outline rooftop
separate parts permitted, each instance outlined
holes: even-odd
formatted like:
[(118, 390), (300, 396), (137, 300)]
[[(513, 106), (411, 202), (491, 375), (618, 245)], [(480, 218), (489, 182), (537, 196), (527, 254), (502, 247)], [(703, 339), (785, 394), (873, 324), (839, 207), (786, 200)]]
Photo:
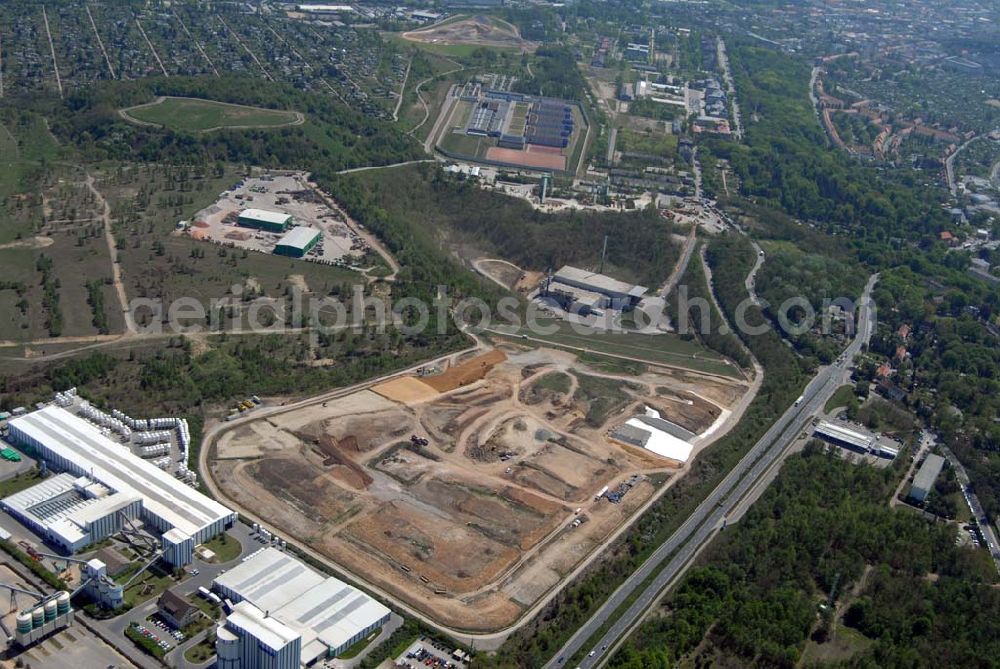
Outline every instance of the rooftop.
[(300, 637), (297, 633), (274, 618), (266, 615), (259, 609), (248, 602), (242, 602), (235, 604), (232, 611), (227, 617), (227, 623), (243, 630), (261, 644), (276, 652), (282, 649)]
[(302, 637), (302, 659), (305, 664), (327, 652), (328, 648), (338, 649), (362, 631), (389, 614), (389, 609), (357, 589), (333, 577), (324, 577), (291, 555), (273, 548), (266, 549), (215, 579), (215, 586), (233, 592), (241, 599), (269, 612), (271, 616)]
[(142, 499), (144, 508), (186, 534), (194, 536), (203, 528), (234, 514), (231, 510), (171, 476), (154, 465), (134, 455), (124, 446), (104, 435), (98, 428), (67, 410), (53, 405), (11, 420), (10, 425), (40, 443), (66, 461), (75, 463), (78, 469), (87, 471), (90, 478), (119, 493), (139, 495)]
[(241, 211), (239, 216), (242, 218), (247, 218), (260, 221), (279, 224), (284, 223), (291, 217), (290, 214), (253, 208), (249, 208)]
[(646, 292), (645, 287), (627, 283), (602, 274), (567, 265), (561, 268), (554, 276), (555, 280), (563, 282), (576, 282), (583, 283), (595, 290), (607, 293), (618, 293), (627, 295), (640, 296)]
[(945, 460), (942, 456), (932, 453), (927, 456), (914, 478), (913, 484), (913, 488), (928, 491), (930, 490), (945, 464)]
[(278, 245), (300, 248), (304, 248), (310, 244), (321, 232), (314, 228), (303, 226), (295, 226), (283, 235), (277, 242)]

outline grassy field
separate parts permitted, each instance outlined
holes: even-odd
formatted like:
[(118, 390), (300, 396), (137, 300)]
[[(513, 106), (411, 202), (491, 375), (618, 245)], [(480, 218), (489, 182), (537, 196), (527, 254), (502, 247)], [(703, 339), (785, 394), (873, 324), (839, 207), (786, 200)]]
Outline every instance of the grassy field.
[(242, 547), (239, 541), (225, 533), (221, 533), (204, 544), (205, 547), (215, 553), (214, 563), (225, 563), (236, 559), (242, 552)]
[(843, 385), (838, 388), (826, 403), (824, 411), (828, 413), (835, 409), (847, 406), (854, 395), (854, 385)]
[(557, 329), (551, 334), (543, 334), (523, 327), (515, 332), (505, 331), (501, 333), (516, 338), (527, 336), (534, 340), (571, 348), (586, 349), (595, 355), (606, 354), (625, 357), (652, 364), (664, 364), (733, 377), (739, 377), (739, 371), (716, 353), (705, 348), (696, 342), (685, 340), (673, 334), (647, 335), (601, 332), (577, 326), (578, 332), (565, 321), (550, 319), (538, 319), (539, 330)]
[(295, 124), (300, 117), (294, 112), (289, 111), (265, 109), (190, 98), (165, 97), (153, 103), (123, 110), (125, 117), (142, 122), (160, 125), (176, 131), (203, 132), (223, 128), (258, 127), (277, 127)]
[(451, 153), (474, 157), (484, 157), (487, 148), (494, 144), (486, 138), (459, 133), (446, 130), (439, 144), (441, 148)]

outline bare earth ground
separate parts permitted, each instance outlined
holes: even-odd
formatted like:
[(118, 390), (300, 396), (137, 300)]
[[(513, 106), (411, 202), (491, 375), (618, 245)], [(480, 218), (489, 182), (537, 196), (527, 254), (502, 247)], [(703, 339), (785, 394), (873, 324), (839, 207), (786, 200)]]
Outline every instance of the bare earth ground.
[(506, 47), (520, 49), (522, 53), (535, 51), (537, 45), (522, 38), (516, 27), (504, 21), (492, 17), (476, 16), (465, 19), (410, 32), (403, 33), (402, 37), (407, 40), (422, 43), (448, 45), (469, 45), (493, 47)]
[[(567, 352), (509, 346), (464, 358), (436, 374), (395, 380), (326, 403), (260, 419), (225, 432), (216, 444), (210, 472), (227, 496), (361, 577), (451, 627), (484, 632), (509, 625), (600, 545), (663, 485), (685, 471), (681, 464), (610, 442), (607, 431), (647, 405), (698, 435), (720, 424), (747, 388), (738, 382), (653, 367), (642, 376), (618, 376), (587, 368)], [(625, 393), (618, 410), (604, 416), (600, 425), (587, 422), (588, 400), (577, 392), (580, 377), (604, 377)], [(641, 477), (619, 504), (593, 498), (605, 484), (613, 488), (637, 473)], [(554, 391), (551, 376), (541, 388), (534, 385), (549, 374), (562, 374), (564, 384)]]

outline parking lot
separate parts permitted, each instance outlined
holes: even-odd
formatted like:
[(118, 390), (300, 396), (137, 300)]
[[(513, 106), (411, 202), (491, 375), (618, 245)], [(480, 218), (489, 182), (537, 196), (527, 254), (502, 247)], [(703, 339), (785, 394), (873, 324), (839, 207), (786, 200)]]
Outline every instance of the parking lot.
[(364, 256), (369, 250), (367, 243), (348, 225), (345, 213), (328, 206), (308, 182), (306, 173), (295, 173), (285, 175), (273, 174), (244, 178), (222, 193), (214, 204), (198, 212), (190, 222), (185, 222), (184, 231), (193, 238), (262, 253), (273, 253), (276, 243), (284, 235), (237, 225), (237, 219), (240, 211), (251, 208), (284, 213), (292, 216), (294, 225), (314, 228), (322, 233), (321, 241), (304, 258), (308, 260), (339, 265), (348, 265)]
[(455, 659), (452, 655), (453, 649), (427, 639), (419, 639), (412, 644), (395, 661), (396, 667), (406, 667), (412, 669), (417, 669), (421, 667), (438, 667), (444, 669), (464, 669), (466, 664)]

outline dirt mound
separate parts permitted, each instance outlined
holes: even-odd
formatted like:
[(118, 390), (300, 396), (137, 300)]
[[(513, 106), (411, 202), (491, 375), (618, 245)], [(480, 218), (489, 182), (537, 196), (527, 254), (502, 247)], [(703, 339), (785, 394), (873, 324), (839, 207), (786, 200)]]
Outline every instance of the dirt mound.
[(423, 382), (440, 392), (446, 392), (470, 384), (483, 378), (497, 365), (506, 360), (506, 355), (501, 350), (494, 350), (475, 357), (465, 362), (453, 367), (438, 375), (424, 378)]

